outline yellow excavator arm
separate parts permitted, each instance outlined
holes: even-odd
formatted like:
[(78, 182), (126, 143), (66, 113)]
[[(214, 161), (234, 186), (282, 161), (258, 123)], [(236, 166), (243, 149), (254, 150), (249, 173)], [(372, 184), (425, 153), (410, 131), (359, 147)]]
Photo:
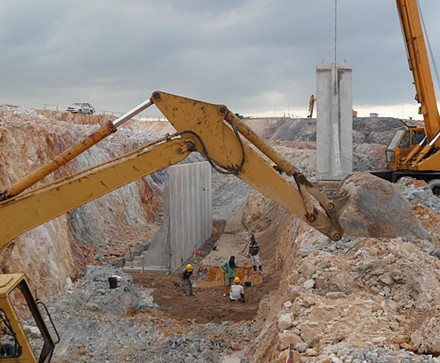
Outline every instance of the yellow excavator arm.
[[(339, 240), (344, 233), (338, 222), (338, 208), (335, 203), (313, 186), (307, 179), (223, 105), (216, 105), (161, 92), (154, 92), (150, 100), (143, 105), (156, 105), (177, 131), (174, 135), (168, 135), (128, 154), (42, 187), (25, 192), (26, 189), (45, 176), (108, 135), (115, 131), (115, 125), (107, 125), (47, 164), (16, 183), (0, 194), (3, 200), (0, 204), (0, 249), (17, 236), (64, 213), (110, 192), (137, 179), (180, 162), (192, 152), (196, 151), (205, 156), (214, 168), (220, 172), (233, 174), (333, 240)], [(272, 167), (271, 161), (296, 181), (296, 187)]]

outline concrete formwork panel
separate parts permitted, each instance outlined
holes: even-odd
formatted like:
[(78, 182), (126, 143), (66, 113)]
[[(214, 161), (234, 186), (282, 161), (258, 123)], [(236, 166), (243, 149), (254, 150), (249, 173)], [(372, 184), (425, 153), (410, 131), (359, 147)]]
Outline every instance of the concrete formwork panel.
[(323, 64), (316, 67), (317, 82), (317, 179), (326, 180), (340, 180), (352, 173), (352, 68), (350, 64)]
[(169, 173), (168, 182), (164, 191), (164, 221), (159, 231), (151, 242), (148, 250), (143, 253), (142, 264), (145, 270), (167, 270), (174, 271), (181, 266), (183, 261), (192, 255), (194, 249), (198, 248), (210, 238), (212, 233), (212, 202), (211, 167), (208, 162), (197, 163), (173, 166), (168, 169)]
[(194, 248), (198, 248), (207, 240), (211, 237), (212, 231), (212, 202), (211, 179), (211, 165), (207, 162), (189, 164), (173, 167), (169, 174), (169, 178), (170, 232), (170, 246), (171, 270), (174, 270), (181, 265), (183, 261), (192, 255)]

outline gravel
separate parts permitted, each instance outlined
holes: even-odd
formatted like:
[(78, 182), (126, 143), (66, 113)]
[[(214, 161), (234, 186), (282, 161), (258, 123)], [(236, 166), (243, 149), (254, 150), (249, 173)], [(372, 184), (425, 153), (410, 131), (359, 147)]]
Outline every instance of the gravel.
[[(165, 317), (154, 302), (151, 295), (153, 289), (135, 290), (131, 276), (112, 266), (89, 266), (84, 277), (73, 290), (61, 299), (48, 304), (61, 339), (55, 350), (55, 362), (150, 362), (220, 362), (231, 348), (231, 344), (242, 344), (257, 332), (249, 325), (238, 325), (227, 322), (223, 324), (196, 324), (191, 321), (178, 322)], [(117, 288), (110, 288), (108, 278), (114, 275), (121, 276), (121, 281)]]

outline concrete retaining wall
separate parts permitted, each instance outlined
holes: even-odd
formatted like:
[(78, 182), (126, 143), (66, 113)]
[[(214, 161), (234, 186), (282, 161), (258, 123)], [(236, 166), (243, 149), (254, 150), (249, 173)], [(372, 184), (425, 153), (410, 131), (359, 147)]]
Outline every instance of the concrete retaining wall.
[(211, 178), (211, 165), (207, 162), (172, 167), (169, 175), (170, 219), (170, 248), (171, 270), (174, 270), (181, 265), (183, 261), (193, 254), (194, 248), (198, 248), (202, 245), (211, 237), (212, 231), (212, 201)]
[(212, 235), (212, 202), (211, 167), (208, 162), (201, 162), (192, 164), (178, 165), (168, 168), (169, 174), (168, 183), (164, 191), (165, 202), (164, 207), (164, 222), (160, 230), (153, 239), (148, 250), (143, 253), (142, 263), (145, 270), (168, 270), (172, 272), (181, 267), (182, 263), (193, 254), (193, 250), (202, 246)]

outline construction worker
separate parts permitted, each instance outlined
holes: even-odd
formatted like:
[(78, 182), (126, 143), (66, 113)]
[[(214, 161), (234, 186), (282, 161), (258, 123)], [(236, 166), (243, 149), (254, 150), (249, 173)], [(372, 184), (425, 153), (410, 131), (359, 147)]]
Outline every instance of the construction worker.
[(225, 279), (224, 295), (222, 296), (226, 297), (228, 295), (235, 276), (235, 271), (238, 267), (238, 266), (235, 262), (235, 256), (230, 256), (230, 259), (226, 261), (220, 265), (220, 269), (225, 273), (225, 276), (224, 281)]
[(240, 301), (244, 303), (245, 301), (244, 293), (244, 289), (242, 285), (240, 285), (240, 279), (238, 276), (234, 278), (233, 283), (234, 283), (231, 287), (229, 298), (231, 302), (234, 301)]
[(312, 118), (313, 115), (314, 105), (316, 101), (316, 97), (312, 94), (310, 97), (309, 102), (309, 106), (307, 118)]
[(189, 292), (192, 297), (193, 295), (193, 288), (191, 278), (193, 272), (193, 268), (191, 264), (187, 264), (185, 268), (182, 273), (182, 284), (181, 282), (182, 289), (182, 293), (185, 297), (186, 295), (186, 283), (188, 283), (189, 287)]
[(256, 241), (254, 234), (251, 234), (251, 242), (249, 245), (249, 257), (251, 258), (253, 266), (253, 270), (257, 272), (257, 265), (258, 267), (261, 272), (262, 271), (262, 267), (261, 265), (259, 252), (260, 248), (258, 241)]

